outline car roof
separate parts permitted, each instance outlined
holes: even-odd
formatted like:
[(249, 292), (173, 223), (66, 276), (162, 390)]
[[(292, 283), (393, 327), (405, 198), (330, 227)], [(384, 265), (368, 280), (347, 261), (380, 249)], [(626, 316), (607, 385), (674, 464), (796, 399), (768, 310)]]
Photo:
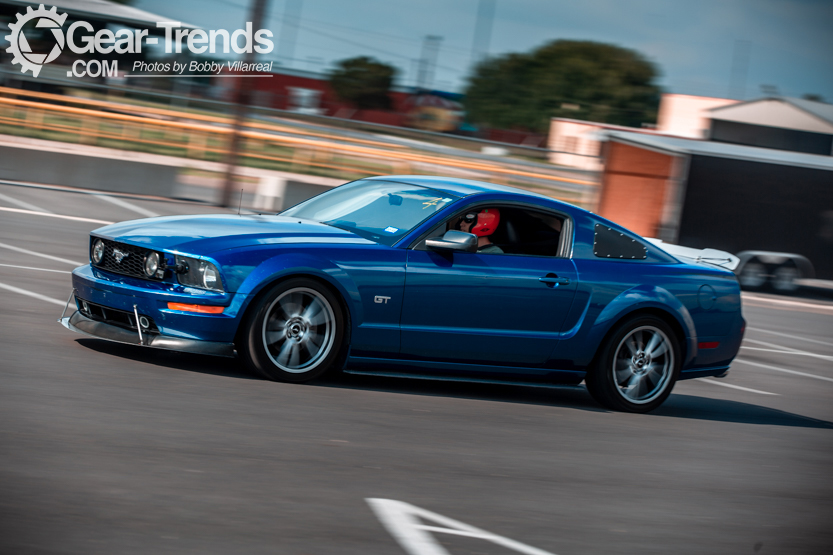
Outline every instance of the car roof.
[(426, 187), (461, 197), (482, 193), (507, 193), (524, 195), (554, 201), (555, 199), (523, 189), (473, 180), (436, 176), (412, 175), (393, 175), (391, 176), (378, 176), (366, 178), (372, 180), (379, 180), (403, 182)]

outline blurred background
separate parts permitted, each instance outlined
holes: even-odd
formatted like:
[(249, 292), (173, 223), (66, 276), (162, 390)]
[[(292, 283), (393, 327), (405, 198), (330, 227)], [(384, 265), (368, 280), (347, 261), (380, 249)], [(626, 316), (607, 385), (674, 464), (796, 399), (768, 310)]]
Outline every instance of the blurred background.
[[(825, 287), (833, 275), (833, 89), (833, 3), (813, 1), (660, 2), (648, 0), (626, 3), (598, 0), (584, 3), (488, 0), (348, 3), (331, 0), (126, 0), (55, 0), (54, 24), (33, 3), (1, 0), (0, 31), (6, 45), (0, 52), (0, 180), (169, 198), (275, 212), (343, 182), (372, 174), (435, 174), (483, 180), (520, 187), (583, 206), (645, 235), (695, 248), (715, 247), (738, 255), (743, 286), (791, 292), (802, 286)], [(273, 49), (263, 53), (242, 54), (167, 48), (161, 22), (178, 22), (179, 32), (244, 29), (247, 22), (272, 32)], [(95, 35), (140, 32), (147, 33), (142, 47), (79, 54), (64, 46), (65, 33), (81, 46)]]
[[(386, 499), (409, 504), (413, 521), (449, 526), (443, 516), (528, 547), (525, 553), (592, 554), (828, 554), (833, 539), (833, 169), (833, 3), (829, 0), (168, 0), (56, 0), (46, 5), (0, 0), (0, 544), (1, 554), (266, 553), (353, 555), (404, 553), (366, 499)], [(742, 296), (746, 335), (728, 377), (680, 381), (665, 405), (646, 416), (607, 412), (581, 386), (568, 390), (336, 374), (309, 386), (268, 382), (249, 374), (238, 361), (105, 342), (70, 333), (54, 321), (66, 310), (72, 268), (87, 264), (90, 232), (117, 221), (155, 216), (276, 212), (348, 180), (384, 174), (430, 174), (475, 179), (519, 187), (584, 207), (645, 235), (687, 247), (720, 249), (738, 255)], [(190, 37), (268, 31), (274, 48), (252, 53), (169, 48), (163, 23), (187, 45)], [(443, 548), (420, 542), (431, 553), (506, 555), (519, 546), (423, 527)], [(501, 318), (487, 296), (472, 318)]]

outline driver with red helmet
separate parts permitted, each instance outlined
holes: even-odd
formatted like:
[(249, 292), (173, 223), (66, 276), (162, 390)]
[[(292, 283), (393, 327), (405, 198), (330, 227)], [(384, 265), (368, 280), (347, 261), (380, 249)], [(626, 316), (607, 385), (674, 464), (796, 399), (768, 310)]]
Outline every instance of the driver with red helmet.
[(498, 254), (504, 252), (501, 248), (491, 242), (490, 236), (494, 233), (500, 222), (500, 213), (498, 209), (494, 208), (488, 208), (475, 212), (468, 212), (461, 217), (457, 228), (461, 231), (474, 234), (478, 237), (478, 253)]

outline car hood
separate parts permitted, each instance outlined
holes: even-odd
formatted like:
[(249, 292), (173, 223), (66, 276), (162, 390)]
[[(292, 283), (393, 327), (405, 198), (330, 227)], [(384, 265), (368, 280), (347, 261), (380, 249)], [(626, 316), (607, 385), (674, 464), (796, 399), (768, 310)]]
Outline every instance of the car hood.
[(351, 232), (310, 220), (271, 215), (193, 215), (150, 218), (117, 223), (94, 230), (93, 234), (118, 241), (154, 249), (174, 251), (189, 254), (204, 255), (220, 250), (260, 244), (293, 243), (376, 244)]

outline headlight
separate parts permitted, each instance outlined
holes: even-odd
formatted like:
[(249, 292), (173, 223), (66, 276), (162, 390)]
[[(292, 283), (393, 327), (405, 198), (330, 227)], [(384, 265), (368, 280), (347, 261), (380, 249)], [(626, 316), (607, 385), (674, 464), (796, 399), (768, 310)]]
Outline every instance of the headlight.
[(149, 277), (154, 277), (159, 267), (160, 256), (157, 252), (152, 252), (146, 256), (144, 263), (144, 270), (145, 274)]
[(224, 291), (219, 271), (212, 263), (202, 260), (177, 255), (176, 259), (179, 282), (183, 285), (191, 286), (214, 291)]
[(96, 239), (93, 245), (92, 254), (92, 259), (94, 264), (98, 264), (102, 261), (105, 251), (105, 247), (104, 242), (100, 239)]

